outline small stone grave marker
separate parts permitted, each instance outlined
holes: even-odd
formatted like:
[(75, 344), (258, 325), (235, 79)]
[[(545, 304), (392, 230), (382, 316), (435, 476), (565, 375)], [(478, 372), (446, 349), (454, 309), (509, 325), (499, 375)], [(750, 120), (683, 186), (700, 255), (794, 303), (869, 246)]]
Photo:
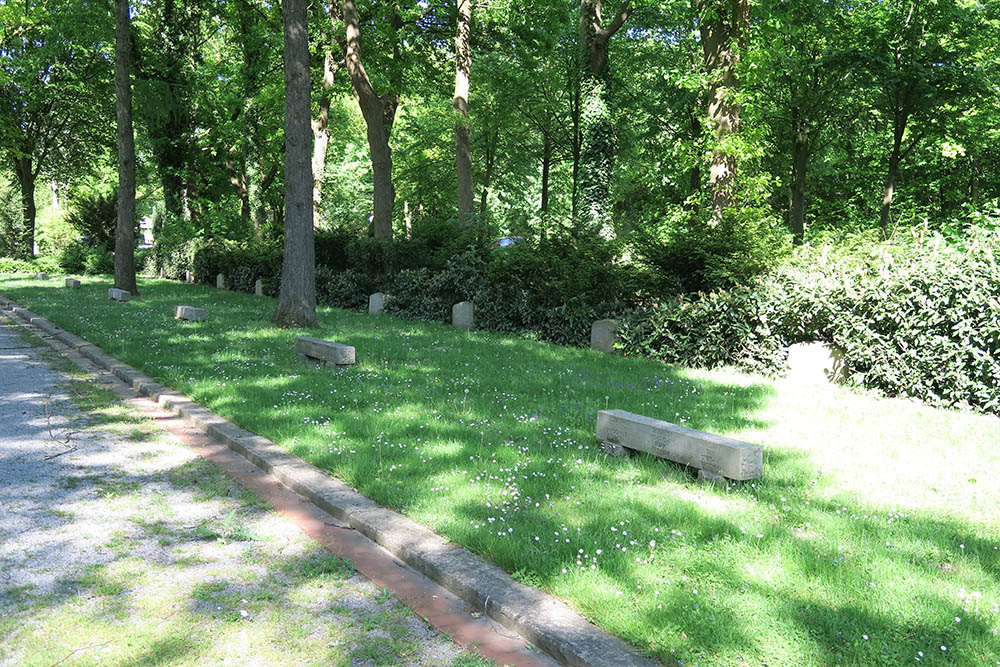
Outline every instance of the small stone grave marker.
[(65, 278), (65, 287), (72, 289), (76, 289), (81, 287), (81, 283), (79, 280), (71, 278)]
[(356, 359), (355, 347), (312, 337), (297, 337), (295, 342), (296, 352), (308, 362), (339, 366), (350, 365), (354, 364)]
[(131, 295), (129, 291), (116, 288), (110, 288), (108, 291), (108, 298), (112, 300), (121, 302), (125, 302), (129, 301)]
[(218, 273), (216, 283), (217, 289), (223, 290), (227, 290), (226, 276), (222, 273)]
[(175, 310), (175, 319), (179, 319), (199, 322), (207, 320), (207, 311), (201, 308), (183, 305), (178, 305)]
[(185, 282), (189, 284), (193, 284), (195, 281), (193, 272), (189, 270), (188, 269), (185, 273)]
[(614, 448), (635, 449), (710, 473), (701, 477), (710, 479), (715, 475), (735, 480), (758, 479), (762, 474), (762, 450), (760, 446), (713, 434), (703, 432), (620, 410), (600, 410), (597, 419), (597, 437)]
[(616, 332), (619, 324), (617, 320), (613, 319), (604, 319), (593, 322), (591, 336), (591, 348), (606, 353), (613, 353), (616, 340)]
[(383, 312), (384, 300), (384, 294), (380, 292), (376, 292), (369, 296), (369, 303), (368, 310), (369, 314), (379, 314)]
[(260, 297), (263, 296), (263, 288), (262, 281), (258, 278), (255, 282), (254, 292), (256, 296)]
[(35, 274), (35, 279), (38, 280), (47, 280), (49, 277), (47, 273), (41, 272), (39, 272)]
[(474, 310), (473, 303), (469, 301), (464, 301), (453, 305), (452, 314), (452, 325), (457, 328), (468, 331), (474, 328)]

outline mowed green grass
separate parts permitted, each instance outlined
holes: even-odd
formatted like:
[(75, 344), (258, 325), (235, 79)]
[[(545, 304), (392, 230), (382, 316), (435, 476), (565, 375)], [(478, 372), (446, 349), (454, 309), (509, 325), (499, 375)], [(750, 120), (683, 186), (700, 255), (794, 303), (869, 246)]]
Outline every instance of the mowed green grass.
[[(515, 577), (563, 598), (592, 621), (669, 664), (744, 665), (917, 664), (1000, 665), (1000, 420), (852, 393), (837, 387), (803, 387), (728, 371), (693, 371), (486, 333), (463, 333), (448, 326), (321, 308), (321, 329), (288, 332), (270, 327), (275, 300), (164, 281), (141, 280), (142, 296), (125, 304), (107, 301), (108, 280), (86, 279), (81, 290), (63, 289), (61, 278), (43, 282), (3, 276), (0, 292), (236, 422), (332, 473), (384, 505), (392, 507), (503, 567)], [(688, 469), (645, 455), (620, 460), (604, 455), (594, 435), (597, 410), (618, 408), (761, 444), (765, 449), (763, 479), (722, 489), (697, 485)], [(305, 333), (356, 346), (358, 363), (342, 370), (309, 367), (294, 353), (294, 338)], [(209, 309), (204, 324), (174, 321), (173, 308), (181, 303)]]

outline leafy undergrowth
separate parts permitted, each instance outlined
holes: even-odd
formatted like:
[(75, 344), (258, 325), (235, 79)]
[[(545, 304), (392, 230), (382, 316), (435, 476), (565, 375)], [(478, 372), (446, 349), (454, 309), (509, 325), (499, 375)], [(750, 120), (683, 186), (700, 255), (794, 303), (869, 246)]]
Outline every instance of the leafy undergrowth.
[[(1000, 422), (994, 418), (932, 409), (915, 403), (853, 394), (836, 387), (804, 387), (731, 372), (698, 372), (496, 335), (460, 332), (449, 327), (336, 310), (320, 310), (321, 330), (278, 331), (269, 324), (274, 300), (163, 281), (142, 281), (142, 297), (123, 304), (106, 300), (107, 285), (93, 282), (71, 292), (48, 282), (3, 277), (0, 291), (250, 430), (267, 437), (375, 498), (482, 555), (523, 580), (565, 599), (594, 622), (669, 664), (739, 665), (763, 661), (771, 665), (876, 664), (1000, 664)], [(723, 489), (697, 486), (689, 470), (652, 457), (608, 458), (593, 437), (597, 412), (610, 406), (761, 444), (766, 449), (763, 479)], [(356, 346), (358, 364), (341, 370), (308, 367), (294, 352), (293, 338), (305, 333)], [(209, 321), (194, 324), (171, 319), (179, 303), (208, 308)]]

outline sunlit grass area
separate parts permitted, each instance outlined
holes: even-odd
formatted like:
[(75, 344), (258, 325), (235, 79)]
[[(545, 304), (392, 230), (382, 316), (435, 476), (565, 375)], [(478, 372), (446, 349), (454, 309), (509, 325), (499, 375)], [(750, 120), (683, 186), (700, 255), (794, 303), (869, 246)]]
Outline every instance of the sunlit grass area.
[[(519, 579), (563, 598), (591, 620), (669, 664), (770, 665), (883, 664), (1000, 664), (1000, 419), (932, 409), (914, 403), (855, 394), (836, 387), (806, 387), (725, 371), (693, 371), (485, 333), (465, 333), (446, 326), (336, 310), (321, 310), (322, 329), (283, 332), (269, 326), (274, 300), (163, 281), (141, 280), (142, 297), (124, 304), (107, 301), (107, 284), (90, 278), (80, 290), (65, 290), (56, 279), (44, 282), (0, 277), (0, 291), (235, 422), (282, 445), (363, 492), (498, 564)], [(596, 412), (610, 406), (761, 444), (765, 450), (763, 479), (722, 489), (697, 485), (690, 470), (644, 455), (619, 460), (605, 456), (594, 436)], [(340, 370), (308, 367), (294, 352), (294, 337), (303, 333), (356, 346), (358, 364)], [(208, 308), (209, 321), (195, 324), (171, 319), (179, 304)]]

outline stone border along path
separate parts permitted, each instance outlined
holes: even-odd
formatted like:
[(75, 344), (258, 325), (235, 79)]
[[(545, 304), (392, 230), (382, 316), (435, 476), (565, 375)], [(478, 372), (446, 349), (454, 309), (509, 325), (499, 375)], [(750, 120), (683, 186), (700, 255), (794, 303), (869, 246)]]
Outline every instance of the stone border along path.
[(0, 296), (0, 309), (7, 310), (50, 336), (44, 341), (71, 360), (80, 355), (118, 378), (139, 394), (180, 415), (199, 430), (215, 438), (336, 519), (388, 550), (391, 554), (491, 618), (565, 665), (603, 667), (652, 666), (660, 663), (636, 653), (620, 639), (594, 626), (555, 597), (517, 582), (505, 572), (398, 513), (378, 505), (341, 482), (280, 448), (273, 442), (249, 432), (207, 410), (184, 395), (168, 389), (132, 367), (113, 358), (85, 339), (60, 329), (38, 315)]
[[(143, 664), (180, 661), (186, 664), (325, 665), (371, 665), (376, 662), (425, 667), (483, 663), (405, 604), (335, 554), (344, 526), (329, 526), (332, 518), (301, 499), (241, 457), (134, 392), (114, 376), (90, 366), (80, 380), (118, 392), (112, 399), (101, 396), (88, 409), (70, 397), (79, 393), (62, 370), (68, 366), (32, 334), (39, 331), (10, 317), (0, 317), (0, 554), (0, 666), (111, 663)], [(427, 581), (354, 531), (346, 532), (380, 553), (373, 559), (386, 570), (408, 572)], [(465, 605), (456, 599), (458, 624), (469, 618)], [(432, 584), (433, 590), (420, 590), (428, 601), (444, 589)], [(502, 640), (524, 653), (520, 637)]]

